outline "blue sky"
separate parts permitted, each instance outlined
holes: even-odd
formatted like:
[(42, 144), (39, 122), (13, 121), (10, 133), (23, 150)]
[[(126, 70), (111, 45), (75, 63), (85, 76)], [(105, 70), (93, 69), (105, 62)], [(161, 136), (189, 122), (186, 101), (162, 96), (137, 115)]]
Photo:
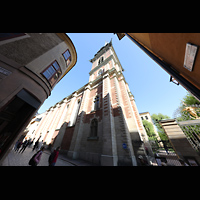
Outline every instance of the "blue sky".
[(89, 82), (89, 75), (92, 65), (89, 61), (97, 52), (101, 47), (105, 45), (105, 41), (110, 42), (112, 37), (113, 46), (122, 66), (125, 70), (123, 73), (131, 91), (135, 98), (136, 104), (139, 112), (150, 112), (151, 115), (161, 113), (172, 118), (174, 112), (180, 105), (180, 100), (185, 96), (187, 91), (181, 86), (178, 86), (169, 81), (170, 75), (166, 72), (150, 58), (136, 45), (128, 38), (125, 36), (122, 40), (118, 40), (117, 36), (112, 33), (66, 33), (71, 39), (75, 46), (77, 53), (77, 63), (70, 71), (55, 87), (51, 94), (38, 111), (40, 113), (45, 112), (50, 107), (86, 84)]

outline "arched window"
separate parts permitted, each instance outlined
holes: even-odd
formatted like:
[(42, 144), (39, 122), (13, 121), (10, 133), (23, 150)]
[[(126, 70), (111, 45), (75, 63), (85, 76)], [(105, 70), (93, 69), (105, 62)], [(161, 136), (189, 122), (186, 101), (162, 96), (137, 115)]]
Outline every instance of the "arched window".
[(97, 137), (98, 127), (98, 123), (97, 119), (93, 119), (91, 122), (90, 129), (90, 137)]

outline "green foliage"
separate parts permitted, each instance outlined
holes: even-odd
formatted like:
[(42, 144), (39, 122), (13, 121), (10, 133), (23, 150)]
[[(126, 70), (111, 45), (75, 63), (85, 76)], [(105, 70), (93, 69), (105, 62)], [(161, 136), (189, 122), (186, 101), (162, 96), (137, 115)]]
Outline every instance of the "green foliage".
[(142, 122), (148, 136), (148, 137), (152, 137), (156, 135), (154, 131), (154, 129), (152, 123), (151, 123), (146, 120), (142, 120)]
[(163, 130), (161, 124), (160, 126), (159, 121), (165, 119), (169, 119), (170, 117), (166, 115), (164, 115), (160, 113), (156, 114), (151, 115), (151, 117), (153, 121), (153, 122), (157, 128), (158, 130), (162, 131)]
[(164, 131), (162, 127), (159, 123), (159, 121), (165, 119), (169, 119), (170, 117), (166, 115), (164, 115), (160, 113), (156, 114), (151, 115), (151, 117), (155, 126), (157, 127), (158, 133), (162, 141), (163, 140), (168, 140), (168, 138)]
[[(182, 110), (186, 107), (192, 106), (193, 107), (200, 107), (200, 102), (193, 96), (189, 93), (187, 93), (187, 94), (183, 99), (180, 104), (180, 105), (175, 111), (173, 115), (174, 119), (175, 117), (177, 121), (183, 121), (195, 119), (188, 111), (184, 111)], [(196, 108), (195, 110), (198, 116), (200, 117), (200, 108)]]
[(190, 105), (194, 105), (195, 104), (200, 105), (200, 103), (194, 96), (189, 93), (187, 93), (187, 95), (183, 98), (183, 102), (187, 105), (189, 106)]

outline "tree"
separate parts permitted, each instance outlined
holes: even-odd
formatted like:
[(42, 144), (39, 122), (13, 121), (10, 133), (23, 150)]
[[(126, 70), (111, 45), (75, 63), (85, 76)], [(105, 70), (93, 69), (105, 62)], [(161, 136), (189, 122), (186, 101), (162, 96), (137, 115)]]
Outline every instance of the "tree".
[(159, 147), (158, 141), (155, 133), (154, 130), (153, 124), (146, 120), (142, 120), (143, 125), (148, 136), (149, 141), (151, 145), (153, 151)]
[(161, 139), (162, 140), (166, 140), (164, 141), (168, 140), (168, 138), (164, 131), (162, 127), (159, 123), (159, 121), (165, 119), (169, 119), (170, 117), (166, 115), (164, 115), (160, 113), (156, 114), (151, 115), (151, 117), (155, 126), (157, 127), (158, 133)]
[(154, 129), (152, 123), (151, 123), (146, 120), (142, 120), (142, 122), (148, 136), (149, 137), (154, 137), (155, 135)]
[(187, 95), (181, 101), (180, 106), (174, 111), (173, 116), (178, 121), (184, 121), (188, 120), (197, 119), (199, 116), (200, 118), (200, 102), (193, 96), (189, 93), (187, 93)]
[(200, 105), (200, 103), (194, 96), (189, 93), (187, 93), (187, 95), (183, 98), (183, 102), (187, 105), (196, 105), (194, 104)]

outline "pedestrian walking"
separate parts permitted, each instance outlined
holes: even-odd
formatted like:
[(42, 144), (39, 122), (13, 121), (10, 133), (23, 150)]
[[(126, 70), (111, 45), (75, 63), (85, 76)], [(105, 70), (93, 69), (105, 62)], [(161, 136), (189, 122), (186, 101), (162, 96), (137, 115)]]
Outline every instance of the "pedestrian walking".
[(32, 151), (33, 151), (38, 148), (39, 138), (35, 143)]
[(16, 144), (15, 142), (14, 150), (16, 151), (17, 150), (17, 146), (19, 142), (19, 140), (17, 140)]
[(43, 144), (43, 139), (42, 141), (38, 143), (38, 149), (42, 149), (41, 148)]
[(140, 155), (138, 156), (139, 164), (138, 162), (139, 166), (149, 166), (148, 162), (144, 159), (142, 155)]
[(39, 163), (41, 159), (42, 154), (44, 150), (44, 147), (41, 147), (41, 148), (37, 153), (33, 155), (29, 162), (29, 165), (33, 166), (37, 166)]
[(26, 149), (29, 143), (28, 139), (27, 141), (26, 139), (22, 145), (21, 149), (20, 149), (19, 153), (23, 153), (25, 149)]
[(168, 149), (166, 142), (163, 141), (163, 145), (165, 150), (167, 154), (169, 154)]
[(53, 151), (49, 157), (49, 161), (48, 159), (49, 165), (50, 166), (55, 166), (59, 153), (60, 149), (60, 147), (57, 147), (55, 151), (54, 149), (54, 153)]
[(30, 147), (28, 148), (31, 148), (33, 143), (35, 139), (35, 138), (31, 140), (30, 141), (30, 142), (28, 146)]
[(15, 150), (15, 152), (19, 152), (17, 151), (21, 148), (22, 142), (23, 141), (19, 141)]

